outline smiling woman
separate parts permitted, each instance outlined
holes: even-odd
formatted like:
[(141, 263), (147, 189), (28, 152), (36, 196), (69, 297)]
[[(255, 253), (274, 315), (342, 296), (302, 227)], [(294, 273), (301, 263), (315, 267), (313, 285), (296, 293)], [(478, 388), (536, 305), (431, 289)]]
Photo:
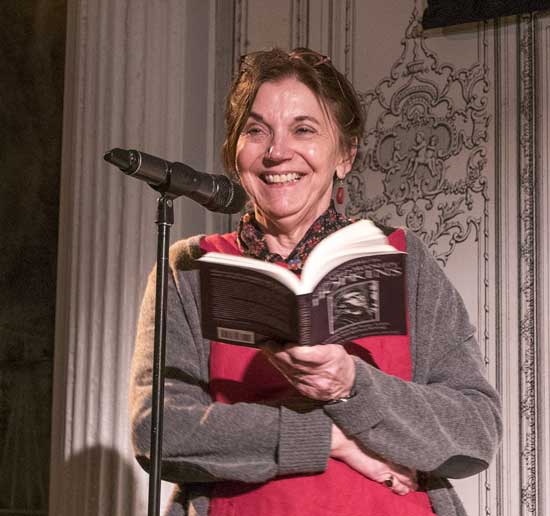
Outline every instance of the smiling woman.
[(356, 147), (348, 150), (341, 148), (335, 122), (309, 88), (295, 78), (290, 77), (264, 84), (260, 87), (253, 103), (251, 112), (238, 139), (236, 151), (236, 169), (242, 184), (254, 204), (256, 221), (263, 228), (268, 248), (284, 257), (289, 255), (316, 219), (329, 207), (334, 176), (343, 179), (351, 169)]
[[(330, 202), (334, 178), (344, 178), (351, 169), (363, 128), (363, 115), (357, 93), (327, 57), (305, 48), (287, 52), (277, 49), (246, 55), (227, 100), (224, 160), (228, 172), (237, 176), (251, 198), (251, 209), (243, 214), (237, 230), (229, 234), (201, 236), (178, 242), (172, 249), (168, 302), (164, 435), (162, 475), (177, 485), (169, 515), (250, 516), (464, 516), (464, 509), (446, 478), (473, 475), (486, 468), (495, 451), (501, 429), (498, 396), (484, 378), (477, 344), (461, 299), (420, 240), (407, 230), (382, 227), (391, 245), (406, 253), (408, 332), (405, 336), (365, 337), (351, 341), (301, 347), (291, 342), (270, 343), (261, 350), (205, 340), (200, 330), (200, 289), (194, 260), (206, 252), (215, 251), (274, 262), (299, 274), (310, 253), (322, 239), (354, 222), (336, 211)], [(137, 460), (148, 469), (151, 419), (151, 360), (154, 338), (155, 278), (151, 275), (141, 310), (132, 375), (132, 425)], [(349, 309), (356, 316), (371, 318), (367, 305), (361, 312), (353, 302)], [(265, 292), (266, 302), (276, 303), (273, 293)], [(364, 294), (358, 302), (373, 303)]]

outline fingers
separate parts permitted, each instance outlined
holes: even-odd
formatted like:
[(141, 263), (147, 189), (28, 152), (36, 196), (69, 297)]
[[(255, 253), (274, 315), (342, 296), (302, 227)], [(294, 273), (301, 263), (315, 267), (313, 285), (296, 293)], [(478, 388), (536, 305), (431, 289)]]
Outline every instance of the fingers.
[(389, 488), (394, 493), (402, 496), (407, 494), (418, 489), (418, 486), (416, 480), (416, 474), (411, 470), (406, 470), (406, 468), (402, 468), (409, 472), (406, 474), (394, 471), (390, 474), (387, 479), (382, 482), (385, 486)]
[(398, 495), (402, 496), (406, 495), (413, 490), (406, 486), (394, 477), (392, 477), (386, 481), (384, 481), (384, 485), (385, 485), (394, 493)]
[(416, 471), (400, 465), (385, 460), (371, 451), (361, 448), (354, 439), (346, 436), (334, 423), (332, 427), (331, 457), (346, 463), (350, 467), (366, 477), (385, 486), (394, 493), (400, 495), (405, 495), (418, 489), (416, 481)]
[(294, 343), (280, 344), (271, 342), (261, 347), (267, 355), (277, 359), (282, 362), (297, 368), (302, 367), (305, 369), (317, 366), (321, 366), (328, 362), (340, 359), (347, 353), (342, 346), (335, 344), (327, 344), (311, 346), (301, 346)]
[(351, 390), (355, 379), (355, 362), (342, 346), (335, 344), (326, 344), (314, 346), (300, 346), (292, 343), (283, 345), (269, 343), (263, 346), (263, 351), (269, 360), (287, 379), (300, 393), (310, 398), (325, 401), (347, 396)]

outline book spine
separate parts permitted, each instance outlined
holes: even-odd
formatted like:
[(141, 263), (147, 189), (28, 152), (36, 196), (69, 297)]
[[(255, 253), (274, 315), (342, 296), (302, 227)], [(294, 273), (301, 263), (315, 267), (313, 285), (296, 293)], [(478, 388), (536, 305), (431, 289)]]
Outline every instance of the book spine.
[(311, 343), (312, 326), (311, 309), (311, 294), (305, 294), (303, 295), (297, 296), (298, 320), (299, 340), (299, 344), (304, 345), (310, 345)]

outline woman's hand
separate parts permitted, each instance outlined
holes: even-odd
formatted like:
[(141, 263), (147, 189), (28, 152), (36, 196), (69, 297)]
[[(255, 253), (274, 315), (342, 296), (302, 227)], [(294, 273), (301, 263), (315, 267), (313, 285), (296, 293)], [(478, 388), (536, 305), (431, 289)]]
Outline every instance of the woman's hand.
[(332, 429), (331, 457), (346, 463), (349, 466), (371, 480), (384, 484), (395, 493), (401, 495), (405, 495), (418, 488), (416, 481), (416, 472), (405, 467), (383, 460), (379, 457), (360, 448), (354, 440), (348, 438), (337, 426), (333, 424)]
[(328, 344), (309, 346), (300, 346), (296, 344), (290, 343), (283, 346), (271, 344), (262, 348), (270, 361), (288, 380), (301, 394), (309, 398), (324, 401), (350, 396), (355, 379), (355, 364), (353, 359), (340, 344)]

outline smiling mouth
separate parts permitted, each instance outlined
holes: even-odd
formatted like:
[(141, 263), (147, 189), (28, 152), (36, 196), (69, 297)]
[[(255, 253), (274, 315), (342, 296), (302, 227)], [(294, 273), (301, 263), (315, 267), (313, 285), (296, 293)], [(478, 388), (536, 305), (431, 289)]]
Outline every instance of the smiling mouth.
[(302, 175), (295, 173), (289, 173), (285, 174), (262, 174), (261, 178), (265, 184), (285, 184), (298, 182), (301, 179)]

